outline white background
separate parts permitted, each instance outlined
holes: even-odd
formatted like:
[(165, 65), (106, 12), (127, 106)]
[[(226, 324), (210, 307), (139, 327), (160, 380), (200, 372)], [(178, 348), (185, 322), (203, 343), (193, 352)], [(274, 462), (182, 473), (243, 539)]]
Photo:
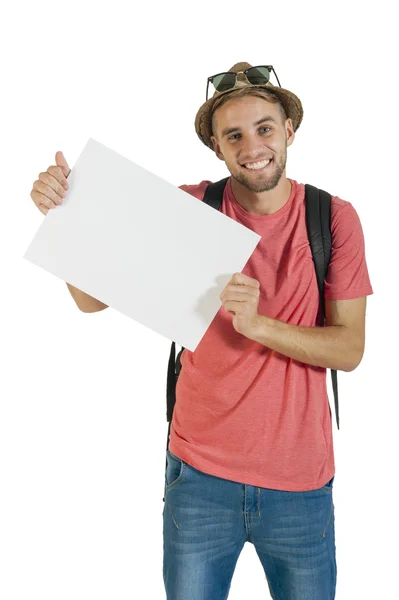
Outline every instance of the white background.
[[(196, 138), (194, 116), (205, 99), (206, 76), (229, 69), (236, 61), (274, 65), (282, 86), (294, 91), (303, 101), (304, 119), (288, 152), (287, 175), (301, 183), (312, 183), (352, 203), (360, 216), (366, 241), (366, 254), (374, 295), (368, 298), (366, 348), (362, 364), (352, 373), (339, 372), (341, 430), (337, 431), (333, 411), (336, 470), (334, 489), (338, 575), (337, 600), (393, 598), (397, 589), (397, 420), (398, 412), (396, 271), (398, 203), (397, 184), (397, 47), (393, 3), (277, 3), (185, 2), (149, 3), (40, 2), (8, 5), (0, 17), (1, 73), (1, 243), (0, 516), (0, 597), (4, 600), (165, 598), (162, 576), (162, 520), (166, 433), (166, 377), (170, 342), (112, 309), (92, 314), (79, 312), (64, 282), (21, 258), (43, 218), (28, 194), (39, 173), (55, 162), (55, 151), (62, 150), (71, 167), (90, 136), (176, 185), (219, 179), (228, 175), (223, 163)], [(228, 600), (269, 597), (264, 573), (252, 545), (246, 544), (237, 564)], [(330, 405), (334, 405), (328, 370)], [(137, 295), (146, 292), (137, 281)]]

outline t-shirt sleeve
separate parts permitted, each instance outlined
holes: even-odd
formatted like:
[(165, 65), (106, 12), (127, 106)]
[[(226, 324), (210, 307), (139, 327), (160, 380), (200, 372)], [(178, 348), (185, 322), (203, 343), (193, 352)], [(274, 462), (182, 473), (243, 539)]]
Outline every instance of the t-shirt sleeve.
[(199, 183), (200, 184), (189, 185), (185, 184), (178, 186), (179, 188), (180, 189), (188, 193), (193, 196), (202, 201), (207, 187), (211, 182), (212, 181), (204, 180)]
[(334, 204), (331, 217), (332, 245), (331, 258), (325, 281), (325, 298), (329, 300), (342, 300), (371, 295), (374, 293), (371, 285), (366, 260), (364, 235), (359, 217), (352, 203), (340, 200)]

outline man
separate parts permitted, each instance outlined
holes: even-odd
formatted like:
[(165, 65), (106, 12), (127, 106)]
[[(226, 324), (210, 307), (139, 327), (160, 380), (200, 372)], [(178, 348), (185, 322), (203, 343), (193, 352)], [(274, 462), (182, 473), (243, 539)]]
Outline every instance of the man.
[[(304, 186), (286, 177), (287, 147), (292, 144), (303, 115), (300, 99), (268, 81), (257, 87), (266, 68), (238, 62), (228, 73), (211, 77), (221, 88), (198, 111), (195, 123), (198, 136), (225, 163), (230, 175), (224, 193), (221, 211), (263, 237), (242, 272), (235, 274), (221, 294), (222, 306), (194, 353), (183, 350), (167, 458), (164, 516), (164, 581), (169, 600), (224, 600), (228, 593), (237, 560), (245, 542), (253, 543), (265, 571), (272, 597), (279, 600), (302, 599), (329, 600), (335, 598), (336, 566), (332, 488), (335, 471), (331, 418), (326, 387), (326, 368), (349, 371), (358, 367), (364, 352), (366, 296), (372, 294), (365, 258), (362, 228), (354, 207), (348, 202), (332, 196), (332, 253), (325, 289), (327, 327), (315, 327), (320, 296), (305, 221)], [(180, 187), (201, 200), (209, 181)]]
[[(351, 203), (332, 196), (332, 255), (325, 285), (327, 327), (316, 327), (320, 296), (305, 221), (304, 185), (286, 177), (287, 147), (292, 144), (303, 115), (301, 102), (293, 93), (269, 82), (272, 67), (252, 67), (247, 63), (237, 63), (228, 72), (208, 78), (216, 86), (215, 94), (200, 107), (194, 124), (199, 138), (224, 162), (231, 175), (225, 188), (221, 212), (263, 236), (241, 274), (236, 273), (221, 294), (221, 307), (194, 353), (184, 349), (167, 454), (163, 520), (164, 543), (164, 581), (168, 600), (226, 600), (237, 561), (245, 542), (253, 543), (263, 567), (274, 600), (334, 599), (337, 576), (332, 489), (335, 472), (331, 418), (326, 387), (326, 368), (349, 371), (358, 367), (364, 353), (366, 296), (373, 293), (368, 274), (361, 223)], [(57, 165), (40, 174), (30, 194), (44, 214), (64, 197), (69, 168), (61, 152), (56, 155)], [(79, 308), (87, 313), (104, 309), (106, 305), (67, 284)], [(180, 187), (202, 201), (209, 180), (196, 185), (184, 185)]]

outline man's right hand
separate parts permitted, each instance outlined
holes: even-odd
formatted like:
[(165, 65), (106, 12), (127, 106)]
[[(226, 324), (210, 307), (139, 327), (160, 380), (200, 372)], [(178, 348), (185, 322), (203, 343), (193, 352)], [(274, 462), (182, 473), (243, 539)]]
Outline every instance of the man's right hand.
[(40, 211), (45, 215), (47, 215), (48, 210), (62, 204), (64, 198), (66, 197), (69, 186), (67, 178), (71, 170), (68, 165), (62, 152), (58, 151), (55, 156), (56, 164), (48, 167), (47, 171), (39, 174), (39, 178), (34, 183), (30, 196)]

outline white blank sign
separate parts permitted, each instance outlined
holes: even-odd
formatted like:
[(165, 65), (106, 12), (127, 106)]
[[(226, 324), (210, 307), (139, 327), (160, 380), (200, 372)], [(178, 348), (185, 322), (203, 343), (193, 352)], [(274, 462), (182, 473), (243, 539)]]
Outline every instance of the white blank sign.
[(79, 156), (68, 178), (69, 192), (63, 204), (49, 211), (25, 253), (24, 258), (189, 350), (194, 351), (221, 306), (220, 293), (235, 272), (241, 272), (260, 239), (259, 235), (91, 138)]

